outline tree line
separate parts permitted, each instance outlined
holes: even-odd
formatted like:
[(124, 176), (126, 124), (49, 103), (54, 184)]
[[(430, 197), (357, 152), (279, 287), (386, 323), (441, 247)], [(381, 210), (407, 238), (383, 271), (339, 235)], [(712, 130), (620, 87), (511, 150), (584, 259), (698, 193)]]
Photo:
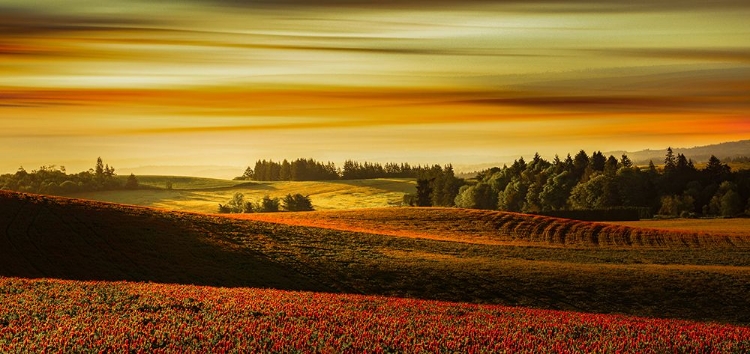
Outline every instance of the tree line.
[(388, 163), (384, 164), (369, 162), (362, 163), (351, 160), (346, 161), (341, 169), (331, 162), (324, 163), (312, 159), (304, 159), (300, 158), (292, 161), (284, 160), (280, 162), (269, 160), (258, 160), (253, 167), (248, 166), (241, 177), (234, 178), (238, 180), (273, 181), (314, 181), (389, 178), (417, 178), (419, 174), (428, 172), (430, 167), (412, 166), (407, 163)]
[(489, 169), (478, 173), (475, 182), (462, 186), (453, 202), (455, 206), (467, 208), (490, 209), (530, 213), (545, 213), (569, 210), (601, 210), (617, 208), (645, 208), (656, 214), (674, 216), (734, 216), (750, 210), (750, 171), (744, 170), (734, 172), (713, 155), (702, 169), (697, 168), (692, 160), (681, 154), (675, 155), (670, 147), (665, 154), (663, 167), (657, 168), (652, 160), (647, 167), (642, 168), (634, 165), (627, 155), (623, 155), (618, 159), (613, 156), (605, 157), (599, 150), (590, 156), (582, 149), (574, 156), (561, 159), (557, 156), (550, 162), (537, 155), (528, 163), (522, 157), (509, 166)]
[(114, 167), (104, 164), (100, 156), (95, 166), (87, 171), (83, 171), (75, 174), (67, 174), (64, 166), (58, 167), (54, 165), (44, 166), (30, 172), (21, 167), (13, 174), (0, 175), (0, 189), (43, 194), (65, 194), (78, 192), (91, 191), (125, 189), (135, 189), (140, 187), (136, 176), (132, 174), (125, 180), (117, 178)]

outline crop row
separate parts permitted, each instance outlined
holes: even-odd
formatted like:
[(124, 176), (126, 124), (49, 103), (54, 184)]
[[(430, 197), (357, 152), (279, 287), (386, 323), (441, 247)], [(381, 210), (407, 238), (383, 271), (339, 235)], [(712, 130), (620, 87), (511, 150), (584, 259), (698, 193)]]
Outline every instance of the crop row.
[(447, 208), (383, 208), (377, 209), (274, 214), (233, 215), (234, 218), (274, 222), (300, 226), (321, 227), (339, 230), (380, 234), (407, 237), (427, 238), (486, 244), (530, 244), (538, 245), (628, 249), (747, 249), (750, 245), (750, 239), (745, 232), (707, 232), (699, 230), (673, 230), (653, 229), (574, 220), (509, 212)]

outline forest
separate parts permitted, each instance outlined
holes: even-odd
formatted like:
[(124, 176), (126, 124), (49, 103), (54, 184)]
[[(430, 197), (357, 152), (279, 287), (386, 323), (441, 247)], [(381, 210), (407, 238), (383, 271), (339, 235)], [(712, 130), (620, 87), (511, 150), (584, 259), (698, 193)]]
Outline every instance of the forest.
[(522, 157), (509, 166), (489, 169), (478, 173), (475, 183), (468, 183), (461, 187), (454, 200), (454, 205), (460, 207), (556, 215), (555, 212), (582, 210), (586, 211), (631, 208), (644, 208), (656, 215), (689, 217), (706, 216), (736, 216), (748, 211), (750, 194), (750, 170), (733, 171), (713, 155), (702, 169), (697, 168), (692, 160), (681, 154), (675, 155), (670, 147), (665, 154), (663, 166), (658, 167), (651, 161), (647, 167), (635, 166), (626, 154), (617, 159), (613, 156), (606, 157), (600, 152), (594, 152), (590, 157), (583, 149), (574, 156), (561, 159), (556, 156), (553, 161), (547, 161), (537, 154), (527, 163)]

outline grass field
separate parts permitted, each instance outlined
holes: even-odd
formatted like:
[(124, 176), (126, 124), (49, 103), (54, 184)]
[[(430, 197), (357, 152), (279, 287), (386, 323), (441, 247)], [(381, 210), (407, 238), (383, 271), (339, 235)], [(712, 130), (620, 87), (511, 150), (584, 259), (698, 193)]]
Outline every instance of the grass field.
[[(123, 190), (90, 192), (73, 194), (71, 197), (125, 204), (138, 205), (176, 210), (212, 213), (217, 211), (219, 203), (225, 204), (237, 192), (244, 193), (246, 200), (260, 200), (265, 195), (276, 197), (299, 193), (310, 196), (314, 206), (318, 210), (369, 208), (399, 205), (405, 193), (414, 193), (416, 183), (410, 179), (385, 179), (334, 181), (290, 182), (254, 182), (188, 177), (154, 176), (137, 176), (141, 185), (159, 188), (157, 189)], [(168, 181), (173, 183), (173, 190), (164, 189)]]
[[(317, 216), (323, 227), (338, 213), (346, 220), (365, 220), (355, 229), (312, 227), (289, 221), (270, 222), (244, 219), (239, 216), (208, 215), (5, 192), (0, 192), (0, 271), (0, 275), (29, 278), (47, 277), (84, 280), (121, 280), (225, 286), (244, 286), (376, 295), (497, 304), (552, 309), (750, 324), (750, 248), (745, 236), (726, 237), (716, 234), (673, 233), (498, 212), (464, 211), (452, 209), (390, 208), (342, 212), (318, 212), (305, 214), (311, 224)], [(334, 220), (339, 226), (351, 221)], [(630, 239), (630, 243), (606, 241)], [(563, 240), (554, 235), (573, 235)]]

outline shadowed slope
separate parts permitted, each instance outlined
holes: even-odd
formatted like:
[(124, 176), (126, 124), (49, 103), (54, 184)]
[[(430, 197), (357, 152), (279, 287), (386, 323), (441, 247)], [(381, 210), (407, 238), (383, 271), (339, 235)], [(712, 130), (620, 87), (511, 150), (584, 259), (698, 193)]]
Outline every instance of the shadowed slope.
[(47, 277), (88, 280), (129, 280), (229, 286), (252, 286), (320, 290), (325, 288), (305, 277), (273, 262), (260, 253), (254, 252), (217, 232), (225, 226), (214, 218), (142, 208), (27, 194), (0, 192), (0, 275), (27, 277)]

